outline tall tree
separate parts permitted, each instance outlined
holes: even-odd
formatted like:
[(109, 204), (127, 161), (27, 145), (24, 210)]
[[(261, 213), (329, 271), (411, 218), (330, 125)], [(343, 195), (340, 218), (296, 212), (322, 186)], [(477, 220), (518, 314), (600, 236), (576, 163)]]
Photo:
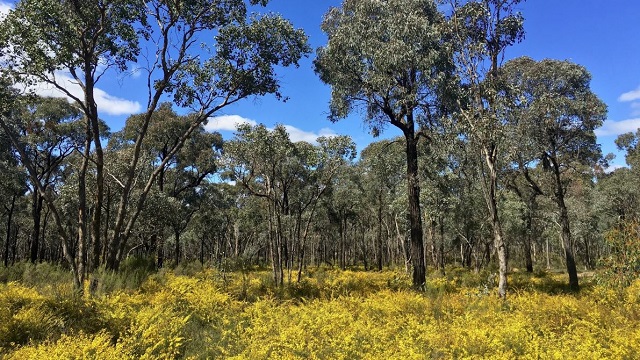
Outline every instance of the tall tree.
[[(184, 196), (192, 196), (197, 187), (204, 181), (207, 176), (216, 171), (219, 154), (222, 144), (222, 139), (219, 133), (208, 133), (202, 125), (193, 132), (180, 151), (172, 154), (171, 150), (181, 141), (182, 134), (190, 127), (193, 120), (193, 115), (179, 116), (169, 102), (161, 104), (150, 120), (147, 139), (142, 147), (143, 159), (140, 167), (152, 171), (158, 168), (159, 172), (156, 177), (156, 188), (149, 191), (156, 190), (173, 200), (174, 207), (181, 203), (178, 199)], [(144, 120), (144, 114), (138, 114), (128, 118), (124, 128), (113, 135), (109, 144), (109, 148), (120, 152), (125, 156), (129, 156), (130, 161), (138, 131)], [(197, 207), (193, 206), (183, 212), (177, 211), (172, 217), (175, 237), (177, 241), (181, 232), (185, 229)], [(163, 251), (162, 245), (158, 245), (158, 240), (165, 229), (157, 226), (157, 233), (151, 235), (148, 250), (153, 251), (157, 248), (159, 256)], [(124, 251), (126, 243), (122, 242), (120, 251)], [(180, 242), (176, 241), (176, 249)]]
[(341, 7), (332, 9), (323, 17), (322, 30), (329, 36), (327, 45), (319, 49), (315, 62), (315, 69), (322, 81), (332, 86), (329, 120), (337, 121), (346, 117), (355, 110), (361, 110), (374, 136), (390, 124), (402, 131), (405, 140), (407, 194), (409, 201), (408, 215), (410, 222), (413, 287), (420, 289), (424, 288), (426, 276), (420, 196), (417, 143), (422, 136), (428, 136), (430, 124), (438, 122), (442, 112), (442, 87), (446, 84), (451, 63), (441, 36), (443, 18), (433, 0), (344, 0)]
[(504, 129), (505, 121), (501, 114), (502, 108), (497, 95), (497, 76), (505, 48), (523, 39), (523, 18), (520, 13), (515, 12), (514, 8), (522, 0), (450, 0), (451, 12), (449, 19), (452, 42), (455, 48), (457, 73), (462, 83), (462, 95), (459, 105), (459, 115), (470, 139), (477, 145), (486, 166), (485, 197), (493, 231), (494, 245), (497, 251), (499, 263), (499, 276), (498, 293), (500, 297), (505, 298), (507, 289), (507, 252), (500, 219), (497, 199), (499, 170), (505, 135)]
[(298, 256), (298, 278), (300, 278), (305, 255), (306, 241), (318, 202), (332, 182), (343, 164), (355, 157), (355, 146), (349, 137), (342, 136), (329, 138), (319, 137), (317, 146), (304, 142), (293, 143), (284, 127), (280, 125), (271, 131), (263, 125), (254, 126), (240, 125), (235, 138), (225, 145), (225, 157), (232, 177), (252, 195), (264, 199), (268, 208), (269, 234), (269, 243), (275, 283), (283, 284), (285, 269), (292, 270), (295, 252)]
[(594, 130), (602, 125), (607, 113), (606, 105), (590, 90), (591, 74), (583, 67), (568, 61), (546, 60), (538, 62), (525, 57), (512, 60), (503, 67), (504, 75), (516, 94), (514, 98), (516, 106), (514, 115), (526, 137), (528, 137), (538, 151), (539, 159), (545, 169), (549, 171), (553, 180), (553, 197), (558, 207), (562, 241), (565, 255), (570, 288), (577, 291), (579, 287), (574, 252), (574, 242), (572, 237), (566, 200), (567, 189), (571, 176), (594, 175), (591, 170), (601, 158), (600, 146), (596, 142)]
[(371, 207), (371, 212), (376, 214), (375, 221), (371, 222), (376, 226), (375, 242), (376, 256), (376, 267), (380, 272), (384, 264), (384, 253), (385, 243), (384, 238), (389, 236), (388, 231), (383, 231), (387, 221), (388, 210), (393, 200), (396, 196), (396, 192), (404, 178), (402, 169), (404, 161), (402, 154), (404, 150), (401, 145), (402, 139), (396, 139), (394, 140), (384, 140), (371, 143), (362, 151), (359, 163), (363, 179), (364, 194), (368, 200), (367, 202)]
[[(17, 199), (22, 196), (27, 189), (26, 175), (23, 168), (20, 165), (19, 159), (8, 135), (3, 129), (0, 129), (0, 213), (6, 217), (6, 228), (5, 241), (3, 251), (3, 263), (5, 267), (8, 266), (11, 238), (17, 207)], [(0, 79), (0, 116), (4, 122), (14, 118), (16, 113), (21, 111), (15, 91), (11, 89), (5, 78)]]
[[(297, 66), (298, 60), (309, 51), (305, 34), (277, 15), (247, 17), (247, 2), (240, 0), (223, 0), (212, 4), (208, 1), (124, 0), (80, 2), (76, 1), (22, 0), (3, 22), (0, 40), (5, 68), (20, 82), (36, 81), (49, 83), (75, 101), (87, 118), (86, 130), (95, 147), (92, 160), (96, 165), (96, 187), (91, 234), (94, 244), (100, 244), (102, 203), (104, 196), (104, 159), (100, 140), (103, 135), (97, 123), (98, 109), (95, 100), (95, 85), (102, 76), (112, 69), (126, 70), (129, 63), (138, 61), (140, 38), (144, 36), (147, 53), (156, 55), (146, 58), (147, 62), (139, 64), (147, 75), (148, 99), (125, 174), (118, 182), (122, 187), (107, 248), (106, 266), (117, 270), (127, 242), (157, 176), (193, 133), (212, 115), (225, 107), (248, 97), (274, 94), (280, 99), (279, 82), (274, 69), (278, 66)], [(142, 149), (152, 117), (164, 97), (171, 96), (177, 105), (191, 109), (190, 123), (163, 161), (147, 177), (142, 191), (132, 204), (132, 196)], [(82, 88), (82, 96), (77, 96), (67, 87), (69, 77)], [(199, 46), (199, 35), (214, 35), (207, 47)], [(266, 5), (266, 0), (250, 0), (250, 4)]]
[[(109, 68), (125, 70), (128, 62), (135, 61), (139, 51), (139, 37), (133, 24), (143, 18), (145, 4), (140, 1), (73, 1), (25, 0), (19, 2), (3, 21), (0, 36), (0, 45), (5, 72), (19, 83), (28, 84), (46, 83), (66, 95), (82, 110), (86, 124), (86, 155), (92, 142), (95, 154), (93, 161), (96, 167), (96, 188), (93, 211), (91, 236), (94, 242), (99, 242), (103, 195), (104, 161), (101, 140), (104, 135), (100, 130), (98, 107), (96, 103), (96, 84)], [(85, 219), (87, 215), (86, 192), (86, 171), (90, 161), (86, 156), (81, 168), (78, 190), (80, 202), (79, 217)], [(78, 230), (85, 239), (87, 232), (85, 222), (81, 220)], [(81, 92), (76, 92), (70, 84), (79, 85)], [(81, 252), (80, 257), (87, 256)]]
[[(64, 99), (35, 97), (27, 100), (26, 106), (23, 110), (17, 124), (21, 142), (28, 157), (20, 160), (24, 162), (30, 162), (35, 166), (36, 174), (36, 179), (31, 179), (31, 183), (39, 182), (43, 184), (46, 191), (55, 191), (57, 173), (63, 168), (65, 160), (75, 150), (83, 147), (82, 139), (83, 135), (82, 117), (81, 113)], [(33, 228), (31, 233), (30, 256), (30, 261), (35, 263), (38, 259), (40, 243), (41, 220), (44, 198), (36, 185), (31, 186)], [(86, 243), (83, 238), (80, 243)]]

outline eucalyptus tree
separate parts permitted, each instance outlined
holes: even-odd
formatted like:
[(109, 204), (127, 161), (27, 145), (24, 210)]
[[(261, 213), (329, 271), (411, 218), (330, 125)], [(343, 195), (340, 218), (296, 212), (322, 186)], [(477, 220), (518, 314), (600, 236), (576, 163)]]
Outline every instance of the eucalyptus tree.
[(451, 43), (455, 49), (456, 73), (461, 82), (462, 96), (459, 97), (459, 110), (457, 115), (470, 140), (478, 146), (486, 167), (487, 179), (484, 183), (485, 197), (493, 231), (494, 244), (497, 251), (499, 263), (499, 277), (498, 292), (500, 297), (506, 297), (507, 283), (507, 257), (505, 241), (499, 215), (497, 195), (501, 156), (503, 155), (505, 134), (504, 129), (506, 125), (498, 92), (498, 74), (504, 52), (507, 47), (522, 40), (524, 36), (522, 15), (513, 9), (523, 0), (450, 0), (450, 13), (448, 17)]
[[(533, 272), (533, 268), (532, 247), (539, 232), (535, 222), (536, 213), (538, 212), (538, 197), (545, 194), (538, 182), (539, 171), (528, 169), (532, 162), (523, 160), (520, 156), (518, 160), (518, 167), (505, 176), (505, 184), (507, 188), (517, 195), (523, 206), (519, 207), (520, 215), (514, 215), (522, 220), (520, 236), (523, 241), (523, 246), (525, 267), (527, 272)], [(534, 157), (531, 161), (535, 161)]]
[(307, 241), (312, 222), (315, 218), (317, 207), (321, 198), (325, 196), (330, 185), (335, 182), (339, 174), (349, 168), (356, 155), (355, 144), (349, 136), (336, 136), (332, 137), (318, 137), (316, 146), (302, 141), (295, 144), (298, 150), (299, 160), (303, 168), (302, 175), (298, 184), (299, 188), (294, 199), (294, 210), (296, 214), (295, 227), (295, 236), (298, 240), (298, 268), (297, 281), (301, 281), (302, 270), (306, 260)]
[(578, 291), (579, 287), (574, 252), (574, 242), (572, 237), (566, 200), (567, 191), (572, 177), (593, 177), (593, 169), (601, 157), (600, 147), (597, 143), (594, 130), (602, 125), (607, 112), (606, 106), (590, 89), (591, 74), (583, 67), (568, 61), (548, 60), (537, 62), (529, 58), (524, 57), (513, 60), (506, 64), (503, 70), (507, 82), (515, 87), (515, 113), (520, 129), (530, 140), (537, 151), (542, 166), (551, 176), (553, 187), (551, 191), (559, 212), (558, 218), (561, 229), (561, 235), (565, 256), (570, 288)]
[(222, 263), (226, 258), (239, 259), (246, 257), (250, 261), (260, 249), (259, 245), (250, 243), (256, 240), (256, 235), (264, 231), (262, 214), (258, 211), (252, 212), (245, 218), (242, 213), (246, 205), (244, 200), (250, 198), (242, 193), (241, 187), (225, 183), (204, 182), (199, 190), (201, 195), (199, 211), (194, 214), (190, 227), (199, 243), (198, 256), (199, 261), (203, 264), (208, 261)]
[(294, 160), (295, 145), (290, 141), (288, 134), (283, 126), (277, 126), (272, 132), (263, 125), (258, 125), (254, 127), (247, 125), (239, 125), (234, 139), (226, 143), (224, 148), (225, 152), (226, 162), (233, 180), (242, 186), (253, 196), (265, 199), (268, 208), (269, 242), (269, 247), (275, 283), (282, 284), (284, 279), (284, 271), (288, 258), (287, 240), (282, 217), (289, 215), (289, 199), (291, 187), (297, 176), (295, 172), (299, 168)]
[[(3, 21), (0, 36), (0, 45), (4, 70), (17, 83), (36, 86), (40, 83), (45, 83), (64, 94), (78, 106), (84, 115), (86, 136), (85, 149), (93, 142), (97, 181), (91, 234), (94, 242), (99, 242), (103, 189), (104, 163), (101, 139), (104, 135), (100, 132), (99, 113), (96, 101), (96, 84), (109, 68), (125, 70), (128, 62), (135, 61), (140, 51), (138, 34), (133, 24), (144, 17), (144, 3), (140, 1), (73, 1), (25, 0), (19, 2)], [(79, 192), (85, 191), (84, 180), (90, 159), (85, 157), (81, 172)], [(77, 92), (72, 89), (71, 83), (77, 84), (82, 91)], [(86, 204), (81, 203), (80, 211), (86, 216)]]
[(599, 194), (596, 190), (596, 183), (593, 177), (579, 175), (570, 180), (570, 184), (567, 189), (566, 201), (569, 212), (569, 217), (572, 228), (572, 234), (575, 244), (576, 257), (581, 259), (586, 269), (594, 270), (597, 262), (603, 254), (605, 229), (610, 229), (610, 227), (605, 228), (601, 225), (606, 224), (606, 216), (600, 213), (600, 209), (597, 206), (598, 201), (597, 197)]
[[(32, 184), (38, 182), (44, 185), (44, 190), (54, 193), (58, 180), (58, 174), (65, 165), (66, 159), (78, 148), (83, 148), (82, 141), (83, 132), (81, 123), (82, 119), (80, 112), (63, 99), (49, 98), (33, 98), (26, 106), (16, 124), (20, 143), (28, 157), (21, 162), (29, 162), (35, 166), (36, 178), (31, 179)], [(30, 260), (35, 263), (38, 259), (41, 228), (41, 219), (44, 197), (36, 185), (31, 186), (33, 231), (31, 235), (30, 254)], [(85, 231), (78, 234), (80, 247), (86, 244)], [(85, 213), (78, 213), (79, 221), (83, 221)]]
[(265, 199), (268, 209), (269, 243), (275, 283), (283, 284), (285, 268), (291, 271), (293, 267), (294, 252), (298, 254), (298, 278), (304, 263), (305, 243), (319, 200), (323, 196), (343, 164), (355, 157), (355, 144), (347, 137), (319, 138), (317, 147), (306, 142), (292, 143), (284, 126), (279, 125), (271, 131), (263, 125), (240, 125), (235, 138), (225, 144), (225, 154), (227, 165), (233, 180), (245, 188), (251, 195)]
[(450, 216), (448, 216), (452, 229), (455, 243), (460, 246), (460, 256), (462, 265), (469, 268), (473, 268), (476, 272), (490, 262), (492, 251), (491, 246), (493, 242), (490, 229), (487, 229), (486, 203), (484, 190), (482, 161), (477, 155), (477, 149), (471, 141), (463, 136), (459, 136), (454, 139), (450, 139), (448, 168), (450, 172), (446, 175), (450, 182), (448, 193), (452, 199)]
[[(351, 230), (355, 228), (359, 223), (370, 222), (368, 210), (366, 204), (368, 199), (365, 194), (366, 178), (360, 176), (358, 167), (348, 166), (337, 175), (335, 182), (327, 188), (327, 197), (322, 201), (324, 215), (329, 230), (323, 239), (323, 259), (329, 264), (345, 270), (349, 263), (357, 259), (356, 253), (349, 259), (350, 248), (356, 248), (356, 237), (350, 235)], [(327, 252), (329, 254), (330, 262), (327, 256)], [(362, 261), (366, 263), (364, 256)]]
[[(192, 114), (182, 116), (177, 114), (169, 102), (160, 105), (149, 121), (146, 141), (142, 143), (140, 169), (148, 169), (143, 177), (148, 178), (153, 171), (159, 170), (154, 187), (149, 192), (157, 191), (163, 195), (157, 194), (153, 196), (166, 196), (173, 214), (165, 223), (173, 228), (176, 250), (176, 263), (179, 259), (180, 233), (184, 231), (198, 206), (185, 207), (187, 198), (194, 200), (198, 197), (196, 192), (201, 183), (211, 174), (217, 170), (217, 163), (222, 145), (222, 139), (219, 133), (208, 133), (202, 125), (195, 129), (179, 151), (172, 154), (171, 150), (181, 141), (181, 136), (191, 125), (193, 118)], [(109, 149), (113, 150), (108, 156), (120, 152), (130, 160), (135, 150), (134, 144), (140, 127), (145, 118), (144, 113), (129, 117), (123, 129), (113, 135), (109, 143)], [(157, 226), (155, 234), (151, 234), (147, 250), (151, 252), (157, 249), (159, 255), (164, 251), (162, 243), (158, 245), (158, 239), (165, 230)], [(145, 189), (134, 189), (133, 196), (141, 196)], [(118, 251), (123, 253), (128, 243), (123, 240)], [(145, 206), (143, 211), (155, 211), (153, 207)]]
[(640, 154), (638, 151), (638, 142), (640, 138), (640, 132), (636, 131), (619, 135), (615, 141), (617, 147), (620, 151), (624, 151), (627, 167), (622, 167), (609, 172), (605, 172), (598, 174), (595, 192), (597, 193), (594, 205), (597, 209), (600, 216), (601, 226), (606, 229), (610, 228), (616, 225), (620, 222), (629, 221), (637, 221), (640, 217), (640, 190), (637, 180), (640, 169)]
[[(422, 168), (421, 175), (422, 186), (425, 190), (421, 199), (424, 209), (424, 218), (428, 223), (427, 238), (429, 242), (431, 255), (434, 266), (444, 273), (445, 263), (446, 248), (451, 246), (458, 234), (454, 234), (453, 214), (460, 200), (462, 182), (459, 174), (461, 163), (460, 158), (461, 154), (459, 150), (463, 145), (464, 140), (460, 138), (459, 133), (454, 130), (452, 121), (443, 121), (432, 129), (431, 141), (423, 143), (418, 148), (420, 157), (428, 160)], [(448, 237), (451, 241), (446, 241)]]
[[(0, 125), (4, 134), (9, 140), (17, 155), (17, 160), (27, 169), (32, 200), (32, 228), (30, 248), (30, 258), (33, 263), (38, 259), (40, 243), (42, 206), (44, 201), (53, 214), (65, 257), (74, 274), (74, 281), (77, 287), (84, 279), (77, 274), (84, 273), (86, 262), (84, 256), (76, 257), (72, 239), (66, 228), (61, 212), (54, 203), (59, 195), (57, 190), (60, 186), (58, 177), (68, 157), (75, 151), (82, 148), (82, 118), (80, 112), (63, 99), (24, 97), (14, 93), (15, 97), (11, 100), (14, 107), (13, 111), (4, 114), (0, 119)], [(86, 243), (86, 226), (77, 231), (77, 253), (82, 254)], [(79, 224), (86, 218), (86, 213), (79, 209), (78, 214)]]
[[(146, 75), (148, 93), (145, 113), (133, 145), (133, 150), (124, 178), (119, 179), (122, 188), (108, 245), (106, 264), (109, 268), (116, 269), (122, 257), (122, 248), (134, 227), (148, 193), (165, 163), (159, 164), (146, 180), (144, 187), (134, 204), (130, 203), (143, 144), (151, 119), (162, 99), (170, 96), (178, 106), (190, 109), (193, 115), (189, 127), (180, 135), (179, 140), (168, 152), (171, 156), (178, 152), (192, 133), (211, 116), (223, 108), (248, 97), (275, 94), (280, 98), (279, 81), (275, 72), (277, 66), (296, 66), (299, 59), (309, 51), (305, 34), (277, 15), (255, 16), (248, 20), (246, 3), (242, 0), (226, 0), (214, 3), (198, 0), (170, 1), (164, 0), (136, 1), (81, 1), (22, 0), (3, 22), (1, 37), (4, 65), (21, 83), (38, 81), (49, 83), (75, 101), (87, 118), (87, 132), (93, 141), (97, 181), (91, 236), (99, 237), (104, 184), (104, 160), (100, 140), (102, 136), (97, 125), (98, 109), (95, 100), (95, 86), (102, 76), (113, 69), (123, 71), (135, 61)], [(77, 96), (66, 87), (68, 77), (82, 88), (82, 96)], [(267, 0), (250, 0), (251, 4), (267, 5)], [(208, 44), (200, 46), (202, 36), (209, 36)], [(141, 43), (145, 46), (145, 57), (140, 59)]]
[(637, 174), (634, 170), (624, 167), (599, 177), (597, 184), (597, 205), (602, 216), (601, 220), (607, 223), (609, 227), (620, 221), (634, 221), (640, 219), (640, 190), (637, 184)]
[[(299, 59), (309, 51), (306, 37), (301, 30), (294, 29), (290, 23), (276, 15), (247, 18), (245, 1), (235, 0), (224, 1), (213, 6), (207, 1), (192, 1), (180, 2), (180, 6), (174, 6), (172, 2), (157, 0), (149, 3), (151, 18), (155, 24), (151, 27), (150, 42), (156, 45), (155, 61), (147, 65), (149, 89), (147, 108), (134, 144), (134, 149), (123, 191), (124, 195), (120, 200), (113, 232), (114, 236), (110, 241), (107, 265), (116, 269), (122, 255), (123, 243), (134, 226), (148, 192), (164, 167), (180, 150), (191, 135), (214, 114), (226, 107), (249, 97), (274, 94), (280, 99), (279, 81), (274, 69), (278, 66), (297, 66)], [(178, 106), (190, 109), (189, 127), (181, 134), (174, 146), (169, 149), (167, 157), (152, 171), (128, 218), (130, 195), (141, 150), (151, 118), (163, 95), (171, 95)], [(198, 36), (212, 31), (215, 35), (208, 45), (196, 52)], [(251, 3), (266, 5), (267, 1), (252, 0)]]
[(635, 132), (636, 133), (630, 132), (621, 135), (616, 138), (615, 143), (618, 149), (625, 152), (625, 161), (630, 168), (635, 171), (640, 170), (640, 153), (639, 149), (640, 133), (640, 129)]
[(321, 29), (329, 36), (327, 45), (318, 49), (315, 68), (322, 81), (332, 86), (329, 120), (336, 121), (345, 118), (354, 111), (360, 111), (373, 134), (377, 135), (390, 124), (402, 131), (405, 140), (407, 195), (409, 200), (408, 215), (410, 221), (411, 243), (411, 256), (413, 268), (413, 285), (417, 288), (424, 288), (426, 269), (425, 268), (417, 145), (419, 139), (429, 134), (430, 125), (439, 121), (442, 114), (444, 89), (448, 83), (451, 61), (442, 36), (443, 17), (433, 0), (344, 0), (341, 7), (329, 9), (324, 18)]
[[(404, 160), (402, 155), (403, 151), (401, 143), (403, 139), (394, 139), (392, 140), (383, 140), (371, 143), (362, 151), (359, 164), (362, 170), (363, 184), (368, 202), (373, 207), (371, 212), (376, 214), (376, 219), (374, 223), (376, 228), (376, 257), (376, 265), (378, 270), (382, 270), (384, 262), (384, 256), (385, 242), (388, 248), (389, 238), (397, 238), (391, 235), (396, 231), (389, 231), (390, 225), (389, 212), (393, 200), (399, 191), (399, 185), (404, 176), (402, 171)], [(386, 236), (387, 241), (383, 241)]]
[[(27, 183), (24, 169), (20, 167), (19, 159), (12, 145), (9, 137), (3, 129), (0, 132), (0, 212), (6, 219), (6, 232), (3, 255), (3, 263), (5, 267), (8, 266), (9, 252), (11, 242), (14, 219), (18, 208), (18, 200), (24, 194), (27, 189)], [(17, 110), (13, 93), (7, 86), (3, 86), (0, 90), (0, 117), (5, 118), (11, 118), (13, 113)]]

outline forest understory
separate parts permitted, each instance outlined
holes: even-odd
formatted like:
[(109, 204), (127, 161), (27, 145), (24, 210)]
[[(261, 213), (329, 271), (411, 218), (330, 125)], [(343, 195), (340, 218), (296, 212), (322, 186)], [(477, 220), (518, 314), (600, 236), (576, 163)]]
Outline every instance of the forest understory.
[(83, 296), (73, 289), (69, 271), (45, 263), (36, 265), (21, 263), (0, 271), (0, 357), (10, 359), (361, 359), (462, 359), (466, 358), (523, 359), (633, 359), (640, 351), (640, 279), (619, 290), (602, 283), (599, 273), (582, 273), (580, 292), (570, 291), (564, 274), (540, 271), (532, 273), (515, 270), (509, 274), (509, 297), (505, 300), (496, 297), (496, 275), (489, 270), (475, 272), (453, 267), (429, 273), (425, 292), (412, 291), (410, 276), (403, 271), (388, 269), (374, 272), (356, 268), (344, 271), (323, 267), (307, 268), (300, 283), (294, 280), (275, 287), (270, 270), (254, 268), (233, 271), (204, 267), (198, 263), (185, 264), (172, 270), (152, 271), (145, 261), (129, 259), (118, 273), (98, 271), (87, 280)]

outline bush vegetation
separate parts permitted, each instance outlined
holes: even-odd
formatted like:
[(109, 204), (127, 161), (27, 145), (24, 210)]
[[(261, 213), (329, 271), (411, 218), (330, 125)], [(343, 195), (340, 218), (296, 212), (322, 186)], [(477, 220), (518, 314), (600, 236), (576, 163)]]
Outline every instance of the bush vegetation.
[(589, 277), (580, 293), (569, 292), (563, 275), (516, 272), (511, 274), (512, 295), (505, 301), (495, 297), (494, 275), (487, 272), (475, 273), (453, 268), (447, 269), (447, 275), (431, 273), (425, 293), (412, 292), (409, 276), (397, 271), (367, 272), (356, 269), (344, 271), (321, 268), (308, 269), (302, 281), (275, 287), (270, 272), (266, 270), (224, 272), (195, 265), (176, 271), (165, 270), (155, 273), (144, 270), (144, 262), (137, 262), (116, 275), (102, 271), (93, 275), (103, 284), (80, 295), (69, 285), (67, 271), (53, 266), (21, 264), (1, 270), (0, 302), (0, 355), (9, 359), (71, 359), (90, 358), (128, 359), (222, 358), (233, 359), (366, 359), (529, 358), (630, 359), (640, 352), (640, 279), (625, 288), (612, 288)]

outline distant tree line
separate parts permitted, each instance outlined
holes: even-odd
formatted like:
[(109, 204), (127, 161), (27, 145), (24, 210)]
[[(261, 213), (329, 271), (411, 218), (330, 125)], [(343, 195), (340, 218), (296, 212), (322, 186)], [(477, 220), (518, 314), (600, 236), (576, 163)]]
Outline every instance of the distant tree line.
[[(376, 136), (390, 125), (402, 131), (401, 137), (373, 142), (357, 156), (354, 143), (347, 136), (321, 137), (314, 143), (292, 142), (284, 127), (239, 126), (234, 138), (224, 142), (218, 133), (204, 131), (207, 120), (229, 105), (248, 98), (272, 94), (281, 99), (277, 67), (296, 66), (310, 51), (305, 34), (277, 15), (247, 16), (247, 5), (266, 5), (267, 1), (108, 1), (22, 0), (1, 23), (0, 42), (2, 67), (0, 97), (0, 216), (5, 230), (0, 251), (4, 267), (19, 261), (62, 263), (71, 269), (77, 289), (100, 266), (115, 271), (127, 256), (148, 257), (159, 267), (195, 260), (217, 266), (230, 263), (271, 266), (276, 284), (300, 279), (306, 267), (323, 265), (381, 270), (384, 266), (401, 267), (412, 273), (414, 288), (424, 288), (428, 266), (444, 272), (449, 263), (476, 270), (494, 266), (499, 276), (499, 296), (506, 296), (508, 268), (566, 268), (571, 289), (579, 289), (577, 268), (592, 269), (614, 250), (605, 240), (606, 233), (638, 217), (638, 134), (622, 134), (615, 143), (627, 154), (627, 167), (607, 172), (608, 157), (602, 154), (594, 133), (606, 117), (606, 105), (590, 90), (590, 73), (582, 66), (566, 61), (519, 58), (503, 63), (504, 50), (523, 39), (523, 16), (514, 10), (519, 0), (451, 0), (446, 6), (429, 0), (344, 0), (341, 7), (329, 9), (321, 26), (329, 41), (316, 52), (315, 71), (331, 88), (330, 119), (335, 122), (357, 111)], [(100, 119), (95, 87), (106, 72), (125, 72), (134, 67), (148, 78), (148, 101), (144, 112), (129, 117), (121, 130), (113, 131)], [(43, 83), (62, 91), (70, 100), (38, 97), (24, 90)], [(82, 94), (68, 90), (68, 80), (80, 86)]]

